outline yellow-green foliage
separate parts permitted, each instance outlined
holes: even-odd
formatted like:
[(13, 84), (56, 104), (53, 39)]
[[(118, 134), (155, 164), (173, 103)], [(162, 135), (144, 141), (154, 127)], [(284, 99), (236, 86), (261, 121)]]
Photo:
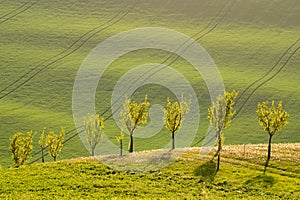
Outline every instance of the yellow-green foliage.
[(47, 136), (45, 136), (45, 130), (44, 128), (40, 136), (39, 143), (40, 146), (42, 150), (46, 149), (48, 146), (47, 140)]
[(125, 136), (125, 134), (123, 130), (122, 131), (121, 129), (120, 134), (119, 136), (116, 136), (116, 140), (119, 142), (122, 142)]
[(147, 102), (147, 94), (144, 99), (144, 102), (140, 103), (140, 104), (130, 99), (126, 99), (123, 105), (123, 110), (121, 111), (122, 121), (122, 122), (126, 127), (130, 133), (130, 134), (134, 134), (133, 133), (138, 126), (146, 124), (148, 119), (148, 109), (151, 103)]
[(147, 94), (144, 99), (144, 102), (140, 103), (135, 102), (130, 99), (126, 99), (124, 103), (123, 104), (123, 109), (120, 114), (121, 114), (121, 122), (125, 125), (128, 130), (130, 134), (129, 152), (133, 152), (133, 134), (136, 129), (138, 126), (146, 124), (148, 119), (148, 109), (150, 105), (150, 104), (147, 100)]
[(170, 100), (170, 98), (167, 99), (167, 108), (163, 110), (164, 114), (164, 122), (165, 126), (172, 134), (172, 149), (175, 149), (175, 140), (174, 136), (175, 132), (181, 128), (184, 118), (184, 117), (190, 110), (189, 106), (191, 103), (191, 101), (188, 102), (184, 100), (183, 96), (182, 98), (182, 100), (180, 103), (176, 101), (177, 102), (172, 103)]
[(285, 111), (283, 109), (283, 105), (281, 100), (276, 108), (275, 103), (273, 100), (270, 107), (269, 108), (269, 103), (267, 100), (266, 102), (258, 103), (258, 108), (257, 113), (259, 125), (266, 131), (271, 135), (273, 135), (282, 128), (288, 123), (289, 114)]
[(221, 134), (222, 130), (230, 126), (231, 121), (231, 117), (233, 116), (235, 112), (233, 107), (234, 105), (234, 101), (238, 94), (238, 92), (234, 91), (230, 92), (225, 92), (224, 95), (220, 95), (218, 96), (216, 101), (212, 102), (212, 106), (208, 109), (208, 119), (210, 123), (214, 128), (217, 133), (217, 134)]
[(97, 114), (95, 115), (90, 114), (86, 119), (84, 124), (86, 137), (91, 149), (92, 156), (94, 156), (94, 151), (97, 145), (100, 141), (103, 133), (104, 128), (104, 118)]
[(231, 117), (235, 114), (234, 107), (234, 101), (238, 94), (236, 91), (228, 92), (225, 91), (224, 95), (220, 95), (218, 96), (216, 101), (212, 102), (212, 106), (208, 109), (208, 119), (210, 123), (214, 128), (216, 132), (217, 139), (216, 140), (218, 147), (217, 154), (216, 152), (215, 156), (218, 156), (217, 168), (217, 172), (219, 170), (220, 162), (220, 155), (222, 148), (222, 142), (223, 144), (225, 138), (223, 134), (222, 135), (222, 130), (230, 126), (231, 121)]
[(32, 144), (33, 132), (31, 131), (29, 132), (27, 132), (27, 136), (24, 136), (22, 132), (21, 134), (20, 132), (14, 134), (10, 141), (10, 149), (12, 153), (12, 157), (16, 167), (18, 167), (22, 165), (28, 160), (30, 159), (30, 154), (33, 148)]
[(63, 146), (64, 136), (65, 136), (65, 132), (63, 128), (61, 128), (61, 132), (59, 136), (53, 131), (49, 132), (48, 136), (47, 137), (47, 141), (49, 148), (49, 153), (54, 159), (55, 162), (56, 160), (56, 159), (61, 151)]
[[(122, 154), (123, 142), (125, 135), (125, 134), (123, 130), (124, 129), (121, 129), (120, 134), (119, 136), (116, 136), (116, 140), (119, 142), (120, 146), (120, 154), (122, 157), (123, 152)], [(129, 148), (130, 150), (130, 145)]]
[(183, 97), (181, 102), (177, 102), (177, 101), (173, 103), (169, 100), (171, 99), (169, 97), (167, 100), (167, 108), (163, 110), (164, 112), (164, 122), (165, 126), (170, 132), (174, 133), (178, 130), (179, 130), (182, 125), (184, 119), (184, 115), (185, 115), (190, 111), (189, 104), (190, 106), (191, 102), (184, 101)]
[(44, 128), (40, 136), (39, 143), (41, 149), (42, 155), (42, 162), (44, 162), (44, 151), (48, 146), (47, 140), (47, 136), (45, 136), (45, 128)]

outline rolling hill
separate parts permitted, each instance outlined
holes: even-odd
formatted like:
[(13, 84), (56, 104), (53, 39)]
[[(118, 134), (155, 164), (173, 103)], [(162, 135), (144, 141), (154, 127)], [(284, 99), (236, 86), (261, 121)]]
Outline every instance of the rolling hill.
[[(300, 84), (299, 52), (300, 20), (300, 4), (298, 0), (261, 1), (257, 0), (212, 0), (187, 0), (162, 1), (128, 0), (121, 1), (111, 0), (88, 0), (84, 1), (74, 0), (58, 1), (34, 0), (18, 1), (0, 0), (0, 153), (0, 164), (6, 167), (11, 165), (10, 153), (8, 149), (9, 139), (14, 132), (33, 130), (39, 132), (45, 127), (49, 130), (58, 130), (63, 126), (66, 130), (66, 139), (61, 157), (65, 159), (90, 155), (83, 146), (75, 128), (72, 113), (72, 100), (73, 86), (77, 72), (86, 57), (99, 43), (116, 34), (132, 29), (144, 27), (161, 27), (175, 30), (192, 38), (204, 47), (217, 65), (227, 90), (236, 90), (240, 91), (236, 105), (237, 112), (232, 125), (226, 132), (226, 144), (266, 143), (268, 137), (258, 125), (255, 112), (258, 102), (266, 100), (283, 100), (285, 109), (291, 114), (290, 124), (274, 137), (274, 143), (289, 143), (300, 142), (299, 128)], [(205, 83), (202, 78), (186, 60), (163, 50), (144, 49), (129, 53), (115, 60), (105, 72), (98, 86), (96, 96), (96, 110), (106, 118), (106, 135), (115, 143), (115, 136), (120, 132), (111, 116), (111, 95), (118, 80), (128, 71), (137, 66), (149, 63), (165, 63), (178, 71), (191, 84), (197, 95), (200, 107), (201, 119), (198, 132), (192, 144), (194, 146), (201, 146), (208, 127), (206, 116), (207, 108), (210, 104), (209, 94)], [(134, 98), (139, 99), (148, 93), (150, 103), (164, 105), (168, 96), (174, 98), (172, 91), (154, 84), (148, 84), (137, 90)], [(168, 134), (164, 129), (149, 139), (136, 138), (135, 150), (146, 150), (160, 148), (170, 140)], [(38, 161), (40, 157), (36, 134), (32, 162)], [(165, 77), (172, 79), (166, 72)]]
[[(170, 154), (184, 153), (181, 157), (169, 165), (156, 171), (141, 173), (137, 171), (123, 172), (106, 166), (99, 162), (99, 157), (81, 158), (56, 162), (23, 166), (19, 168), (0, 169), (0, 198), (9, 199), (78, 199), (82, 198), (87, 199), (165, 199), (270, 199), (299, 199), (300, 195), (299, 170), (299, 144), (275, 144), (273, 148), (273, 156), (266, 174), (263, 173), (267, 145), (235, 145), (225, 146), (222, 153), (221, 170), (215, 175), (215, 163), (210, 161), (212, 154), (205, 157), (199, 157), (200, 148), (177, 149)], [(145, 152), (134, 153), (132, 163), (139, 162), (139, 158), (146, 156)], [(159, 151), (152, 151), (156, 155)]]

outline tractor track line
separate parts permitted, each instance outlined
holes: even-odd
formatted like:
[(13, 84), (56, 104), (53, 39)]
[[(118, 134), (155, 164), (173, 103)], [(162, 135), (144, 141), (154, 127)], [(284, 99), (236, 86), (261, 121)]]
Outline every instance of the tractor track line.
[[(5, 94), (1, 96), (0, 97), (1, 100), (18, 89), (24, 85), (32, 79), (37, 75), (46, 69), (50, 66), (67, 57), (75, 52), (80, 48), (93, 37), (97, 34), (116, 24), (126, 17), (130, 12), (140, 1), (141, 0), (139, 0), (132, 6), (131, 6), (129, 10), (125, 13), (118, 19), (110, 24), (103, 27), (99, 30), (95, 32), (91, 35), (78, 46), (65, 55), (63, 55), (59, 58), (49, 63), (43, 67), (21, 83), (15, 88), (11, 90)], [(20, 81), (15, 81), (18, 82)]]
[(108, 23), (109, 23), (114, 20), (117, 16), (123, 12), (123, 10), (121, 10), (109, 20), (106, 22), (90, 30), (84, 34), (74, 41), (73, 42), (68, 48), (55, 55), (48, 59), (37, 65), (33, 68), (31, 69), (23, 75), (18, 79), (11, 83), (0, 91), (1, 94), (3, 92), (12, 86), (20, 81), (33, 71), (39, 68), (40, 66), (45, 65), (53, 59), (57, 58), (57, 57), (61, 56), (66, 53), (74, 47), (77, 43), (81, 42), (85, 42), (85, 40), (81, 41), (84, 37), (96, 30), (100, 28), (101, 28)]
[[(294, 56), (297, 51), (298, 51), (299, 47), (289, 56), (289, 57), (281, 68), (273, 75), (268, 79), (264, 81), (255, 88), (254, 89), (246, 99), (240, 108), (233, 117), (232, 120), (234, 120), (238, 115), (241, 111), (247, 102), (255, 92), (258, 89), (266, 83), (270, 81), (277, 76), (288, 63), (290, 59)], [(264, 76), (259, 79), (255, 81), (250, 85), (243, 91), (241, 96), (244, 95), (246, 90), (247, 90), (256, 83), (260, 81), (270, 74), (276, 67), (284, 58), (293, 47), (297, 44), (300, 39), (299, 37), (299, 39), (287, 48), (278, 60), (273, 66)], [(193, 146), (198, 144), (203, 141), (206, 136), (210, 134), (212, 130), (211, 131), (198, 140)], [(216, 136), (213, 136), (209, 141), (202, 145), (207, 146), (212, 140), (216, 138)], [(240, 99), (241, 97), (235, 102), (237, 103)]]
[[(230, 2), (230, 0), (226, 2), (226, 3), (218, 12), (216, 16), (209, 22), (209, 24), (200, 31), (193, 35), (192, 38), (198, 35), (203, 32), (216, 20), (216, 24), (212, 27), (205, 33), (197, 37), (195, 40), (196, 41), (202, 38), (206, 35), (211, 32), (218, 26), (228, 13), (237, 1), (233, 1), (233, 2), (229, 8), (230, 9), (225, 10), (225, 12), (221, 17), (220, 19), (217, 19), (219, 14), (223, 11)], [(153, 76), (155, 74), (164, 69), (164, 67), (160, 67), (160, 68), (151, 73), (143, 82), (143, 83)], [(118, 101), (122, 99), (122, 98), (129, 89), (131, 86), (126, 90), (124, 91), (116, 101), (111, 104), (114, 105), (118, 102)], [(164, 64), (165, 63), (175, 55), (171, 54), (160, 64)], [(178, 55), (167, 65), (170, 65), (176, 62), (180, 56)], [(143, 76), (148, 74), (151, 70), (148, 70), (137, 79), (138, 80), (140, 80)], [(175, 51), (180, 50), (181, 47), (185, 45), (188, 41), (186, 41), (178, 47)], [(193, 43), (192, 41), (186, 48), (182, 50), (183, 52), (181, 53), (184, 53)], [(111, 108), (112, 107), (108, 107), (101, 115), (102, 115), (106, 114)], [(104, 119), (107, 120), (112, 117), (114, 113), (112, 113), (107, 117)], [(116, 110), (116, 113), (121, 107), (120, 105)]]
[(284, 51), (276, 62), (270, 69), (268, 72), (267, 72), (260, 78), (256, 80), (246, 87), (239, 96), (236, 101), (236, 102), (240, 102), (239, 101), (244, 94), (255, 84), (263, 79), (271, 73), (281, 61), (285, 56), (298, 42), (299, 40), (300, 42), (300, 38), (297, 40), (292, 44)]
[[(218, 11), (217, 15), (210, 21), (208, 25), (200, 31), (193, 35), (196, 36), (200, 33), (201, 33), (207, 29), (218, 17), (219, 13), (221, 13), (226, 7), (230, 2), (230, 0), (228, 0), (222, 8)], [(212, 32), (217, 26), (217, 25), (221, 23), (221, 22), (231, 9), (233, 6), (237, 1), (238, 0), (235, 0), (227, 11), (222, 15), (221, 20), (218, 20), (216, 25), (212, 26), (214, 27), (210, 29), (209, 32)], [(75, 133), (75, 134), (71, 136), (71, 137), (66, 140), (69, 141), (74, 138), (81, 133)], [(167, 62), (169, 59), (173, 57), (173, 54), (167, 57), (167, 58), (163, 63)], [(101, 115), (103, 115), (108, 112), (111, 107), (110, 107), (104, 111)], [(105, 118), (105, 122), (106, 121), (111, 118), (113, 114), (112, 114)], [(185, 44), (183, 44), (177, 49), (179, 49)], [(197, 38), (201, 38), (204, 36), (200, 36)], [(205, 33), (206, 36), (209, 33)], [(118, 101), (120, 98), (117, 100)], [(179, 57), (178, 55), (177, 57)], [(116, 103), (115, 101), (114, 103)]]
[[(215, 17), (210, 21), (208, 25), (200, 31), (193, 35), (192, 37), (196, 36), (201, 33), (205, 31), (218, 17), (219, 14), (225, 9), (228, 4), (229, 6), (230, 0), (228, 0), (222, 8), (223, 9), (220, 9)], [(206, 35), (214, 30), (221, 22), (232, 8), (237, 1), (238, 0), (235, 0), (227, 11), (225, 11), (225, 12), (219, 20), (217, 20), (217, 23), (207, 32), (203, 35)], [(78, 132), (80, 133), (76, 133), (67, 139), (66, 142), (68, 142), (83, 132)], [(166, 58), (168, 59), (164, 59), (166, 60), (161, 63), (164, 63), (168, 61), (168, 60), (174, 56), (172, 53), (171, 55)], [(104, 111), (101, 115), (103, 115), (108, 112), (111, 107), (110, 107)], [(106, 121), (114, 114), (111, 114), (111, 115), (105, 118), (104, 120)], [(199, 39), (203, 37), (204, 36), (198, 36)], [(185, 44), (183, 44), (177, 49), (179, 49)], [(74, 129), (70, 132), (76, 131), (76, 129)], [(188, 47), (185, 49), (186, 50)], [(177, 58), (179, 57), (178, 55)], [(172, 62), (173, 63), (176, 61)], [(117, 100), (118, 101), (120, 98)], [(190, 45), (192, 45), (191, 43)], [(114, 103), (116, 103), (115, 101)]]
[(234, 119), (236, 118), (241, 111), (252, 96), (257, 90), (267, 83), (275, 78), (285, 67), (297, 52), (300, 48), (300, 47), (297, 47), (288, 58), (284, 63), (272, 76), (261, 83), (256, 87), (253, 90), (250, 94), (246, 99), (238, 110), (233, 118)]
[[(75, 132), (77, 133), (74, 134), (63, 142), (63, 144), (67, 143), (69, 141), (74, 138), (81, 133), (82, 133), (82, 131), (78, 133), (75, 131), (78, 129), (75, 128), (71, 130), (65, 133), (67, 134), (64, 135), (69, 135), (70, 133)], [(116, 23), (123, 19), (123, 18), (127, 16), (132, 9), (141, 1), (139, 0), (135, 2), (125, 14), (126, 15), (123, 15), (120, 19), (113, 23)], [(37, 154), (41, 153), (41, 150), (37, 152), (32, 156), (39, 155)], [(40, 158), (36, 160), (30, 162), (29, 164), (31, 164), (37, 161), (42, 158)], [(111, 24), (105, 27), (103, 28), (107, 28), (113, 25), (114, 24)], [(92, 30), (88, 32), (91, 32), (96, 29), (95, 28)], [(88, 38), (89, 40), (93, 35)], [(71, 45), (73, 45), (77, 42), (75, 42)], [(2, 98), (4, 97), (0, 97), (0, 99)], [(80, 37), (83, 38), (84, 36)], [(119, 15), (118, 13), (117, 17)], [(86, 34), (87, 34), (86, 32), (85, 36)]]
[[(26, 2), (19, 7), (4, 15), (0, 17), (0, 22), (0, 24), (1, 24), (11, 19), (24, 12), (28, 10), (38, 3), (40, 0), (33, 1), (33, 3), (31, 0), (27, 2)], [(28, 4), (30, 5), (28, 7), (24, 7)], [(2, 21), (1, 19), (5, 19), (3, 20)], [(32, 2), (31, 4), (29, 3)], [(12, 14), (14, 15), (11, 15)], [(9, 16), (10, 15), (12, 16)], [(7, 17), (8, 16), (10, 17)]]

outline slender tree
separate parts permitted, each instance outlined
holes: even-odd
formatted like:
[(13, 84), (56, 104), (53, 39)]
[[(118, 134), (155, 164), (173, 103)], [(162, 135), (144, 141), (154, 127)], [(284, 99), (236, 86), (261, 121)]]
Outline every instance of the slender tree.
[(42, 162), (43, 164), (45, 160), (44, 159), (44, 152), (47, 147), (48, 147), (47, 136), (45, 136), (45, 127), (41, 133), (39, 141), (40, 148), (41, 148), (42, 158)]
[(133, 153), (133, 136), (134, 132), (138, 127), (147, 123), (148, 117), (148, 109), (150, 105), (150, 104), (147, 100), (147, 94), (144, 99), (144, 102), (140, 103), (138, 103), (127, 98), (123, 104), (123, 109), (120, 114), (121, 114), (121, 121), (123, 124), (127, 129), (129, 131), (130, 137), (129, 149), (129, 153)]
[(265, 166), (264, 173), (265, 173), (268, 166), (269, 161), (271, 157), (271, 146), (272, 138), (275, 134), (278, 131), (288, 124), (289, 114), (285, 111), (283, 110), (283, 106), (282, 101), (279, 102), (277, 106), (276, 106), (274, 101), (272, 101), (271, 106), (269, 106), (269, 102), (267, 100), (266, 102), (258, 103), (258, 108), (256, 112), (258, 117), (258, 122), (259, 124), (269, 135), (268, 151), (267, 160)]
[(120, 133), (120, 135), (116, 137), (116, 140), (119, 142), (120, 146), (120, 156), (122, 156), (123, 155), (122, 150), (123, 146), (123, 142), (125, 135), (123, 130), (121, 130)]
[(61, 130), (60, 135), (58, 135), (53, 131), (49, 132), (48, 136), (47, 137), (47, 141), (49, 148), (49, 153), (53, 158), (55, 162), (56, 160), (56, 159), (59, 155), (62, 149), (63, 145), (64, 138), (65, 134), (65, 132), (63, 128), (61, 128)]
[(24, 163), (30, 159), (30, 153), (31, 153), (33, 148), (32, 144), (33, 138), (33, 132), (31, 131), (29, 132), (27, 132), (27, 136), (25, 136), (21, 133), (19, 132), (14, 134), (10, 140), (10, 149), (12, 153), (12, 157), (15, 164), (15, 168), (16, 166), (17, 168), (24, 164)]
[(96, 114), (97, 115), (90, 115), (86, 118), (84, 126), (85, 126), (85, 132), (87, 139), (88, 142), (91, 148), (91, 154), (93, 157), (95, 153), (95, 149), (97, 145), (100, 141), (103, 134), (104, 126), (104, 117), (103, 119), (100, 115)]
[(218, 96), (216, 101), (211, 103), (213, 104), (211, 106), (208, 110), (208, 119), (215, 130), (216, 132), (216, 142), (218, 146), (217, 152), (216, 153), (214, 157), (218, 157), (217, 167), (216, 171), (219, 171), (220, 165), (220, 155), (222, 148), (222, 144), (224, 139), (223, 130), (230, 126), (231, 122), (231, 119), (235, 112), (234, 109), (234, 101), (238, 94), (236, 91), (232, 91), (234, 92), (225, 92), (224, 95), (220, 95)]
[(184, 120), (184, 116), (190, 111), (189, 105), (191, 102), (186, 102), (182, 96), (182, 101), (180, 102), (177, 101), (173, 103), (170, 100), (170, 98), (167, 99), (167, 108), (163, 110), (164, 114), (164, 123), (166, 128), (171, 132), (172, 136), (172, 149), (175, 149), (175, 134), (181, 127)]

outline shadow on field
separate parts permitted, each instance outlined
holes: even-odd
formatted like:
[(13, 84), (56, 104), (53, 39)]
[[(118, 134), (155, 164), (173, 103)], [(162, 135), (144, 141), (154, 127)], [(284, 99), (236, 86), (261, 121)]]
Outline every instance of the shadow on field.
[(216, 163), (212, 161), (207, 161), (209, 162), (206, 162), (197, 167), (194, 171), (194, 175), (200, 177), (200, 182), (205, 181), (209, 181), (209, 182), (213, 181), (216, 174)]
[(259, 175), (257, 176), (252, 178), (246, 181), (245, 184), (252, 186), (261, 186), (266, 188), (271, 187), (273, 186), (276, 181), (275, 180), (272, 176), (263, 175)]

